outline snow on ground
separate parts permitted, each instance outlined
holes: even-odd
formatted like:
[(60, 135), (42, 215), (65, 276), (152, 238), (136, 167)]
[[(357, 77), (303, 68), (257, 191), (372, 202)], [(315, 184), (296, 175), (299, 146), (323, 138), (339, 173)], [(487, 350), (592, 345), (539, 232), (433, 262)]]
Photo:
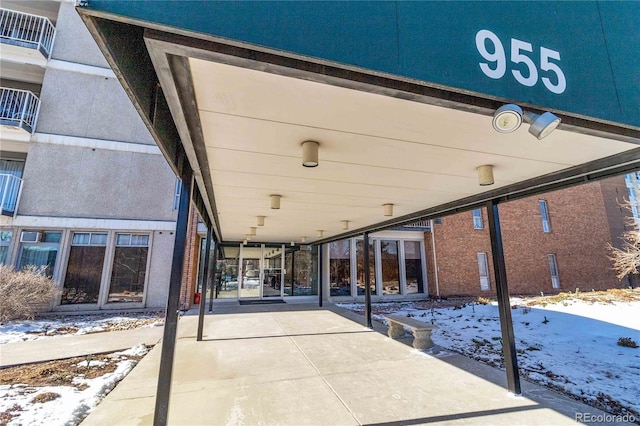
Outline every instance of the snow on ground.
[[(512, 299), (512, 315), (519, 367), (522, 375), (530, 380), (562, 391), (613, 413), (623, 414), (628, 410), (638, 418), (640, 411), (640, 348), (630, 348), (617, 345), (618, 338), (629, 337), (640, 345), (640, 302), (602, 304), (579, 301), (571, 301), (543, 306), (518, 306), (519, 299)], [(497, 303), (483, 305), (475, 303), (458, 308), (439, 308), (428, 310), (417, 310), (411, 302), (378, 304), (385, 312), (410, 316), (422, 321), (431, 322), (439, 327), (431, 334), (435, 344), (497, 367), (503, 368), (501, 349), (501, 333)], [(344, 308), (357, 311), (363, 311), (363, 304), (337, 304)], [(373, 315), (377, 319), (383, 322), (383, 315)]]
[[(134, 360), (126, 359), (126, 355), (144, 355), (147, 351), (146, 347), (142, 344), (126, 351), (114, 353), (110, 356), (120, 360), (115, 371), (93, 379), (86, 379), (79, 375), (72, 380), (74, 384), (88, 386), (83, 391), (71, 386), (60, 386), (32, 387), (25, 385), (0, 385), (0, 413), (19, 406), (21, 410), (12, 410), (18, 415), (7, 425), (45, 425), (49, 426), (58, 425), (76, 425), (86, 416), (115, 385), (127, 375), (136, 364)], [(50, 401), (34, 403), (33, 398), (46, 393), (54, 393), (60, 396)]]
[(158, 313), (130, 313), (121, 315), (110, 316), (100, 315), (74, 315), (18, 321), (11, 321), (0, 325), (0, 344), (18, 342), (28, 340), (33, 340), (61, 335), (78, 335), (109, 331), (117, 327), (124, 330), (129, 322), (133, 325), (146, 319), (149, 323), (143, 327), (162, 326), (164, 323), (163, 319), (158, 318)]

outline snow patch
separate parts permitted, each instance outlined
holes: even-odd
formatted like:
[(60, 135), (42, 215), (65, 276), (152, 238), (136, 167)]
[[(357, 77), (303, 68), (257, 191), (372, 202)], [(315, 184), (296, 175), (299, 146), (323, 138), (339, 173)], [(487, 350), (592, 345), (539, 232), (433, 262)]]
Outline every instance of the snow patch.
[[(640, 302), (616, 303), (589, 303), (578, 300), (569, 303), (549, 304), (545, 306), (520, 306), (521, 300), (513, 299), (511, 312), (516, 340), (516, 348), (521, 375), (529, 380), (564, 391), (577, 397), (598, 402), (608, 410), (622, 410), (629, 409), (640, 413), (640, 349), (622, 347), (617, 345), (618, 338), (627, 336), (640, 343)], [(502, 358), (502, 338), (497, 304), (468, 304), (460, 308), (439, 308), (427, 310), (416, 309), (409, 302), (394, 304), (390, 303), (384, 304), (384, 311), (397, 315), (410, 316), (417, 320), (436, 324), (439, 328), (432, 331), (432, 339), (436, 345), (449, 351), (458, 353), (499, 368), (504, 368)], [(341, 307), (355, 311), (364, 311), (363, 304), (336, 304)], [(383, 316), (373, 314), (374, 318), (383, 321)]]

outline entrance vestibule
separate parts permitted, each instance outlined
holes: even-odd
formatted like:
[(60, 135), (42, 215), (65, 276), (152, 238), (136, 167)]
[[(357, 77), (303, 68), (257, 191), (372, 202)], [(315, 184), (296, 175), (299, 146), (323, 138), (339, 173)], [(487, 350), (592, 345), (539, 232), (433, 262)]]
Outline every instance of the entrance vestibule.
[(222, 246), (223, 258), (218, 260), (216, 278), (216, 299), (269, 299), (282, 298), (286, 296), (307, 296), (317, 294), (317, 278), (313, 280), (313, 274), (318, 272), (312, 263), (314, 257), (310, 246), (296, 246), (292, 247), (281, 244), (240, 244), (232, 246)]

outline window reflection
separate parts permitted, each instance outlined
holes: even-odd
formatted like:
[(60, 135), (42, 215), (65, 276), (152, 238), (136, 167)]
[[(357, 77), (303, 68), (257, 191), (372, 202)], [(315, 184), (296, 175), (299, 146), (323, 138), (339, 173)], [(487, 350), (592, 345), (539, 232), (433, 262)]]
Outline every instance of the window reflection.
[(400, 294), (400, 279), (398, 255), (398, 242), (391, 240), (380, 240), (381, 252), (382, 285), (383, 294)]
[(344, 240), (340, 241), (329, 243), (330, 268), (330, 296), (351, 296), (351, 281), (350, 258), (350, 249), (351, 247), (350, 240)]
[(424, 286), (421, 249), (420, 241), (404, 241), (405, 270), (406, 278), (406, 294), (420, 293), (424, 293)]
[(122, 234), (118, 234), (117, 238), (109, 293), (108, 302), (142, 302), (144, 290), (148, 252), (148, 247), (149, 235)]
[[(365, 286), (364, 263), (364, 240), (358, 239), (356, 243), (357, 278), (357, 295), (365, 295)], [(371, 295), (376, 294), (375, 277), (375, 260), (374, 241), (370, 239), (369, 242), (369, 263), (370, 281)]]

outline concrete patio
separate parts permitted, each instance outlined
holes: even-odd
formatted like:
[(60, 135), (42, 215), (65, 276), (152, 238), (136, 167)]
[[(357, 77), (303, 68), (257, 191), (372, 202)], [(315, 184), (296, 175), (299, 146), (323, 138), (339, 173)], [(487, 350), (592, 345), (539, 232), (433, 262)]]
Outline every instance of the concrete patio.
[[(431, 354), (415, 350), (405, 342), (390, 339), (383, 334), (385, 327), (377, 323), (374, 331), (362, 326), (362, 317), (332, 306), (321, 309), (315, 305), (291, 304), (240, 306), (236, 303), (215, 306), (215, 314), (205, 316), (204, 341), (195, 342), (197, 315), (186, 315), (179, 322), (169, 416), (169, 425), (274, 424), (346, 425), (439, 424), (575, 424), (575, 413), (604, 414), (597, 410), (544, 388), (523, 381), (523, 397), (511, 396), (504, 387), (505, 373), (446, 350)], [(84, 421), (83, 425), (127, 425), (152, 423), (161, 345), (157, 345)]]

